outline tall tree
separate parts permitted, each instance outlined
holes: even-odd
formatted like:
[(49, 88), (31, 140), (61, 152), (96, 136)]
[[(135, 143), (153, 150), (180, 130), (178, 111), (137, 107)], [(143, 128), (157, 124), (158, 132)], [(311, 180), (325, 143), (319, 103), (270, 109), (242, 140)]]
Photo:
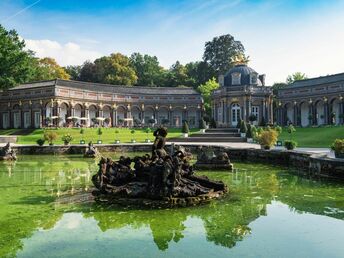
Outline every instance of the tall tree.
[(137, 77), (134, 69), (131, 67), (130, 62), (128, 57), (119, 53), (114, 53), (109, 56), (106, 56), (96, 59), (94, 63), (95, 64), (96, 76), (98, 82), (119, 85), (125, 85), (129, 86), (134, 85), (137, 81)]
[(69, 79), (70, 75), (65, 71), (63, 67), (59, 66), (55, 59), (47, 57), (38, 60), (35, 74), (33, 79), (36, 80), (49, 80), (58, 78), (61, 79)]
[(143, 55), (139, 53), (133, 53), (130, 57), (130, 63), (134, 70), (138, 78), (136, 84), (136, 85), (147, 86), (161, 86), (160, 84), (163, 76), (164, 70), (164, 68), (159, 65), (159, 62), (157, 57), (155, 56)]
[(187, 74), (187, 70), (185, 66), (183, 65), (178, 61), (176, 61), (176, 63), (171, 66), (167, 74), (166, 86), (170, 87), (187, 86), (191, 83)]
[(80, 81), (91, 82), (98, 82), (96, 76), (96, 65), (92, 62), (88, 60), (86, 61), (85, 61), (81, 67), (80, 71), (79, 78)]
[(200, 85), (205, 83), (206, 82), (210, 79), (211, 79), (214, 72), (210, 66), (206, 62), (202, 61), (198, 61), (194, 62), (190, 62), (185, 65), (187, 75), (191, 84), (190, 86), (194, 88), (196, 88)]
[(34, 60), (33, 57), (33, 52), (24, 50), (25, 46), (24, 40), (21, 40), (15, 30), (8, 31), (0, 25), (0, 89), (7, 89), (15, 86), (15, 85), (27, 82), (32, 79), (33, 70), (31, 65)]
[(303, 73), (299, 72), (295, 72), (297, 73), (293, 73), (292, 75), (288, 75), (287, 79), (286, 80), (287, 84), (290, 84), (298, 80), (301, 80), (308, 79), (307, 75)]
[(272, 85), (273, 95), (276, 96), (277, 96), (278, 92), (278, 90), (283, 88), (287, 86), (287, 84), (282, 82), (278, 82), (280, 83), (275, 83)]
[(70, 66), (63, 67), (68, 74), (70, 75), (70, 79), (73, 80), (79, 80), (80, 76), (80, 71), (81, 73), (82, 66), (78, 65), (68, 65)]
[(219, 87), (219, 85), (214, 77), (211, 79), (210, 79), (205, 83), (199, 86), (197, 89), (201, 94), (203, 98), (204, 102), (204, 105), (207, 113), (210, 114), (211, 106), (211, 93)]
[(234, 39), (234, 37), (228, 34), (217, 37), (214, 37), (212, 41), (205, 42), (205, 50), (203, 56), (203, 60), (209, 64), (214, 71), (213, 77), (214, 76), (218, 77), (218, 75), (222, 74), (229, 70), (233, 66), (232, 62), (232, 58), (240, 54), (244, 54), (245, 49), (241, 42)]

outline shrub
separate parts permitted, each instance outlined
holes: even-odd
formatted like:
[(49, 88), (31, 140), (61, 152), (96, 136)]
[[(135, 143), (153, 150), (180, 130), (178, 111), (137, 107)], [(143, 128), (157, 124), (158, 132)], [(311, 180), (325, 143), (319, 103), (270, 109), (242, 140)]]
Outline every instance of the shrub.
[(53, 143), (57, 138), (58, 136), (56, 132), (49, 131), (51, 132), (45, 132), (44, 134), (44, 138), (47, 142), (48, 140), (49, 145), (53, 145)]
[(199, 129), (206, 129), (206, 124), (204, 120), (205, 119), (200, 119), (199, 124)]
[(81, 140), (83, 141), (83, 136), (85, 132), (85, 129), (83, 128), (81, 128), (79, 132), (81, 136)]
[(119, 140), (118, 133), (119, 135), (119, 130), (117, 129), (115, 129), (115, 131), (116, 139), (114, 140), (118, 141)]
[(100, 126), (97, 130), (98, 139), (100, 142), (100, 138), (103, 133), (103, 131), (101, 127)]
[(240, 132), (242, 133), (246, 133), (247, 131), (247, 126), (245, 121), (243, 120), (241, 120)]
[(184, 121), (183, 124), (182, 129), (182, 133), (188, 134), (189, 132), (189, 127), (187, 121)]
[(121, 125), (123, 125), (124, 121), (124, 119), (119, 118), (118, 120), (118, 124)]
[(236, 128), (239, 129), (241, 128), (241, 122), (242, 122), (241, 118), (239, 118)]
[(287, 150), (292, 150), (296, 148), (297, 146), (297, 142), (292, 140), (285, 140), (284, 145)]
[(147, 133), (147, 137), (148, 139), (148, 135), (151, 133), (151, 129), (149, 127), (145, 129), (146, 135)]
[(66, 134), (62, 136), (62, 140), (65, 144), (69, 144), (73, 139), (73, 138), (70, 134)]
[(35, 142), (40, 146), (43, 146), (45, 142), (45, 139), (39, 139)]
[(336, 139), (331, 146), (331, 148), (336, 154), (336, 155), (338, 154), (343, 155), (344, 153), (344, 139)]
[(276, 130), (278, 134), (281, 134), (283, 129), (282, 128), (281, 126), (276, 126), (274, 129)]
[(252, 124), (247, 124), (247, 128), (246, 137), (252, 139), (250, 138), (254, 138), (253, 137), (252, 127), (255, 127), (250, 125)]
[(265, 118), (263, 115), (259, 124), (259, 126), (265, 127), (267, 125), (266, 122)]
[(263, 146), (264, 149), (269, 149), (276, 144), (278, 136), (278, 132), (276, 130), (272, 129), (266, 129), (268, 130), (264, 130), (258, 135), (257, 139), (260, 145)]
[(249, 121), (252, 122), (256, 121), (257, 120), (257, 116), (253, 114), (252, 113), (249, 117)]
[(214, 118), (213, 118), (210, 120), (210, 124), (209, 124), (211, 128), (216, 128), (217, 127), (216, 122)]
[(168, 125), (170, 122), (168, 119), (164, 118), (163, 120), (162, 118), (161, 124), (164, 125)]
[(133, 129), (131, 131), (132, 136), (133, 135), (134, 135), (136, 131)]
[(296, 130), (292, 124), (291, 123), (288, 127), (287, 131), (290, 136), (290, 140), (292, 140), (292, 135), (295, 131), (296, 133)]

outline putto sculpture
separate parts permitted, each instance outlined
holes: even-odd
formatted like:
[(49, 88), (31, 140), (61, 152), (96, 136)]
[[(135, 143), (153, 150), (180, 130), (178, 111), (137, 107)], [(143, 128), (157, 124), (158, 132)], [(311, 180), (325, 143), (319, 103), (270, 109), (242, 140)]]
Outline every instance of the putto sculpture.
[(10, 143), (7, 143), (5, 146), (0, 149), (0, 160), (15, 160), (17, 159), (16, 154), (16, 152), (11, 148)]
[(206, 169), (227, 170), (232, 170), (234, 165), (230, 163), (230, 160), (227, 153), (222, 151), (217, 153), (215, 153), (212, 147), (208, 146), (204, 147), (205, 146), (200, 146), (198, 149), (197, 160), (193, 167), (196, 169), (202, 170)]
[(168, 154), (164, 147), (166, 142), (167, 128), (161, 127), (154, 131), (155, 140), (152, 147), (152, 153), (132, 158), (122, 156), (118, 161), (114, 161), (108, 158), (101, 158), (99, 165), (99, 171), (92, 178), (93, 183), (97, 189), (93, 193), (98, 201), (102, 201), (127, 204), (142, 204), (164, 206), (162, 205), (175, 206), (181, 206), (192, 205), (208, 201), (219, 197), (227, 191), (226, 185), (220, 181), (213, 181), (204, 176), (197, 176), (193, 174), (193, 170), (190, 164), (191, 155), (183, 147), (179, 147), (172, 153)]

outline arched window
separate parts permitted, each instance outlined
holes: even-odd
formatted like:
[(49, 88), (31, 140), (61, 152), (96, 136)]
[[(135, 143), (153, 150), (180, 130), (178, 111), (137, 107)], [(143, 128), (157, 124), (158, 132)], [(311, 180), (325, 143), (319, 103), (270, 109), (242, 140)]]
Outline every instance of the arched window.
[(232, 73), (232, 85), (240, 85), (241, 83), (241, 74), (239, 73)]
[(250, 76), (250, 84), (257, 84), (258, 78), (258, 74), (256, 73), (251, 73)]
[(231, 122), (232, 126), (236, 126), (241, 116), (240, 111), (241, 111), (240, 106), (239, 104), (235, 103), (236, 104), (232, 104), (231, 110), (232, 114), (231, 115)]

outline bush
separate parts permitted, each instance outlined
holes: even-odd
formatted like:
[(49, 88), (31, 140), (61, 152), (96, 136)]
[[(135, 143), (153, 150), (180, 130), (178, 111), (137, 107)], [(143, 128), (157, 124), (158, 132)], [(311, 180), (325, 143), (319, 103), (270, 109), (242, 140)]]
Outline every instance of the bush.
[(276, 126), (274, 129), (276, 130), (278, 134), (281, 134), (283, 129), (282, 128), (281, 126)]
[(259, 126), (265, 127), (267, 125), (266, 122), (265, 118), (263, 115), (259, 124)]
[(276, 130), (272, 129), (266, 129), (268, 130), (264, 130), (258, 135), (257, 139), (260, 145), (265, 149), (269, 149), (276, 144), (278, 136), (278, 132)]
[(288, 127), (287, 131), (290, 136), (290, 140), (292, 140), (292, 135), (295, 131), (296, 133), (296, 130), (292, 124), (291, 123)]
[(292, 140), (285, 140), (284, 145), (287, 150), (292, 150), (296, 148), (297, 146), (297, 142)]
[(188, 134), (189, 132), (189, 127), (187, 121), (184, 121), (183, 124), (182, 129), (182, 133)]
[(100, 138), (103, 133), (103, 131), (101, 127), (100, 126), (97, 130), (97, 135), (99, 136), (98, 139), (98, 143), (101, 143)]
[(246, 133), (247, 131), (247, 126), (245, 121), (243, 120), (241, 120), (240, 132), (242, 133)]
[(210, 120), (210, 124), (209, 124), (211, 128), (216, 128), (217, 127), (216, 122), (214, 118), (213, 118)]
[(204, 120), (205, 119), (200, 119), (199, 124), (199, 129), (206, 129), (206, 124)]
[(170, 122), (168, 119), (164, 118), (163, 120), (162, 118), (161, 124), (164, 125), (168, 125)]
[(241, 129), (241, 122), (242, 122), (241, 118), (239, 118), (236, 128), (239, 129)]
[(148, 139), (148, 134), (152, 133), (151, 132), (151, 129), (149, 127), (145, 129), (146, 135), (147, 133), (147, 137)]
[(256, 121), (257, 120), (257, 116), (253, 114), (252, 113), (249, 117), (249, 121), (252, 122)]
[(57, 138), (58, 136), (56, 132), (49, 131), (51, 132), (45, 132), (44, 134), (44, 138), (47, 142), (48, 140), (49, 145), (53, 145), (53, 143)]
[(250, 125), (252, 124), (247, 124), (247, 128), (246, 137), (252, 139), (250, 138), (254, 138), (253, 137), (252, 127), (255, 127)]
[(116, 139), (114, 140), (118, 141), (120, 139), (118, 137), (119, 131), (120, 130), (116, 129), (115, 130)]
[(124, 119), (119, 118), (118, 120), (118, 124), (121, 125), (123, 125), (124, 121)]
[(73, 138), (70, 134), (66, 134), (62, 136), (62, 141), (66, 144), (70, 144), (68, 143), (72, 142)]
[(35, 142), (40, 146), (43, 146), (45, 142), (45, 139), (39, 139)]
[(336, 139), (331, 146), (331, 148), (336, 154), (337, 156), (337, 154), (342, 155), (344, 154), (344, 139)]

